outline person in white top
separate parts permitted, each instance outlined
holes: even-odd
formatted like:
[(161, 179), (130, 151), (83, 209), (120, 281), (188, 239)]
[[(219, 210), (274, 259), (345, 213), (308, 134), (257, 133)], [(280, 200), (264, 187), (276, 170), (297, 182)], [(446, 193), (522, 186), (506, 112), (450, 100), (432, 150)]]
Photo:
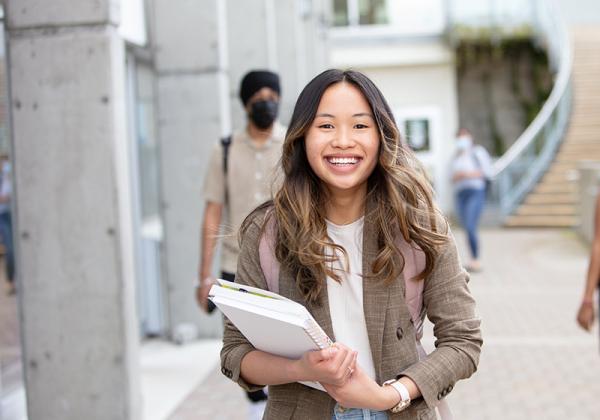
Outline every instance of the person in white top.
[(461, 128), (458, 133), (456, 141), (456, 153), (452, 162), (452, 180), (454, 188), (456, 209), (459, 220), (467, 234), (471, 260), (466, 266), (467, 270), (474, 272), (481, 270), (478, 228), (480, 217), (484, 207), (488, 185), (492, 175), (492, 169), (491, 160), (488, 153), (483, 146), (475, 145), (470, 131), (465, 128)]

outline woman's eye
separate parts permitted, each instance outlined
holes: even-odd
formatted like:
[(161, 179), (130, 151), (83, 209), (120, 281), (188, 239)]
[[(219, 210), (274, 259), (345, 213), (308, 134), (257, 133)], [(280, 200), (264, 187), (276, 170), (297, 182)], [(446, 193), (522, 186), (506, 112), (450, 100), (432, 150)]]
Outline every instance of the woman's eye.
[(318, 126), (319, 128), (328, 129), (332, 129), (333, 127), (333, 125), (328, 123), (324, 123), (326, 124), (322, 124)]
[(368, 128), (368, 126), (364, 124), (356, 124), (355, 127), (357, 129), (363, 129)]

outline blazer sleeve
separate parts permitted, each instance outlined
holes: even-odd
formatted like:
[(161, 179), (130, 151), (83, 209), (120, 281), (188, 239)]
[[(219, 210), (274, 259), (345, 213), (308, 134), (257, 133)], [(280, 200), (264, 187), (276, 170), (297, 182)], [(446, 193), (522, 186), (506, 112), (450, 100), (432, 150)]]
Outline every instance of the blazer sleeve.
[[(224, 323), (223, 346), (220, 354), (221, 364), (221, 372), (233, 381), (238, 383), (241, 387), (247, 391), (256, 391), (262, 389), (263, 385), (252, 384), (245, 381), (241, 376), (241, 361), (247, 354), (255, 349), (252, 345), (228, 319), (224, 316)], [(255, 217), (241, 239), (240, 252), (235, 280), (236, 283), (243, 284), (264, 289), (268, 288), (260, 264), (259, 254), (258, 250), (261, 231), (262, 231), (262, 217)]]
[(434, 325), (435, 345), (436, 349), (426, 357), (402, 372), (399, 376), (409, 376), (418, 386), (427, 405), (433, 407), (452, 390), (456, 381), (470, 377), (477, 369), (482, 342), (480, 327), (481, 320), (475, 315), (475, 301), (468, 288), (468, 275), (461, 265), (453, 235), (449, 232), (447, 242), (441, 249), (435, 264), (434, 270), (426, 280), (423, 293), (423, 302), (428, 317)]

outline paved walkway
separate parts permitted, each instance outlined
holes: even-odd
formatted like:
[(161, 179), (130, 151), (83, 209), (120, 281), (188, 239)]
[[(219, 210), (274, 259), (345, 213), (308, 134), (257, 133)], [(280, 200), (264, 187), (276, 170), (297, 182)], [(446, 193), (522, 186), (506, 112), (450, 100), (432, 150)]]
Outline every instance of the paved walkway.
[[(484, 346), (478, 372), (470, 380), (459, 382), (448, 398), (457, 420), (565, 419), (574, 420), (600, 419), (600, 361), (597, 326), (592, 334), (586, 334), (576, 327), (574, 319), (587, 265), (587, 251), (571, 231), (553, 230), (488, 230), (483, 233), (483, 260), (486, 270), (473, 276), (470, 284), (478, 303), (478, 310), (483, 321)], [(220, 373), (216, 365), (207, 377), (170, 416), (168, 420), (230, 420), (245, 419), (247, 408), (243, 393)], [(205, 358), (205, 363), (215, 363), (217, 354)], [(433, 338), (429, 337), (425, 342), (426, 346), (432, 347)], [(463, 247), (464, 240), (460, 232), (457, 237)]]

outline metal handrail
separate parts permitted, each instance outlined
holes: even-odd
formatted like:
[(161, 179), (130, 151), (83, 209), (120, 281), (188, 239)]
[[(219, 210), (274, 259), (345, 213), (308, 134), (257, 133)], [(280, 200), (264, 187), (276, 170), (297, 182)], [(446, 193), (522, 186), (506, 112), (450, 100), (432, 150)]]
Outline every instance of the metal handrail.
[(494, 174), (497, 176), (511, 165), (535, 139), (536, 135), (542, 131), (555, 110), (565, 95), (566, 90), (570, 87), (570, 83), (572, 66), (572, 50), (568, 30), (564, 22), (560, 19), (556, 19), (556, 28), (561, 40), (561, 52), (560, 63), (555, 83), (553, 88), (548, 98), (539, 113), (526, 129), (507, 151), (494, 163)]
[[(535, 186), (550, 164), (564, 136), (570, 115), (572, 91), (571, 74), (573, 58), (568, 28), (558, 12), (558, 8), (555, 0), (530, 0), (529, 7), (531, 14), (517, 10), (514, 19), (508, 19), (501, 14), (507, 12), (498, 8), (499, 4), (490, 0), (486, 12), (478, 11), (474, 21), (477, 29), (477, 21), (490, 30), (494, 37), (503, 37), (503, 29), (510, 29), (511, 24), (520, 22), (532, 27), (534, 35), (540, 44), (544, 45), (552, 66), (555, 71), (555, 81), (550, 94), (536, 117), (505, 153), (494, 163), (492, 188), (489, 197), (492, 205), (487, 207), (502, 219), (511, 214)], [(477, 3), (480, 8), (486, 8), (485, 3)], [(454, 23), (461, 20), (461, 16), (455, 16)], [(463, 17), (468, 21), (471, 17)], [(467, 8), (470, 13), (474, 11)]]
[(572, 87), (571, 76), (573, 56), (568, 29), (564, 21), (560, 18), (556, 4), (551, 1), (537, 2), (539, 13), (541, 7), (545, 7), (550, 19), (545, 25), (541, 24), (537, 27), (538, 35), (545, 41), (550, 59), (556, 62), (557, 73), (551, 93), (537, 116), (517, 140), (502, 157), (495, 162), (494, 171), (493, 198), (499, 208), (501, 217), (505, 218), (514, 212), (517, 207), (535, 186), (550, 164), (564, 136), (571, 110)]

